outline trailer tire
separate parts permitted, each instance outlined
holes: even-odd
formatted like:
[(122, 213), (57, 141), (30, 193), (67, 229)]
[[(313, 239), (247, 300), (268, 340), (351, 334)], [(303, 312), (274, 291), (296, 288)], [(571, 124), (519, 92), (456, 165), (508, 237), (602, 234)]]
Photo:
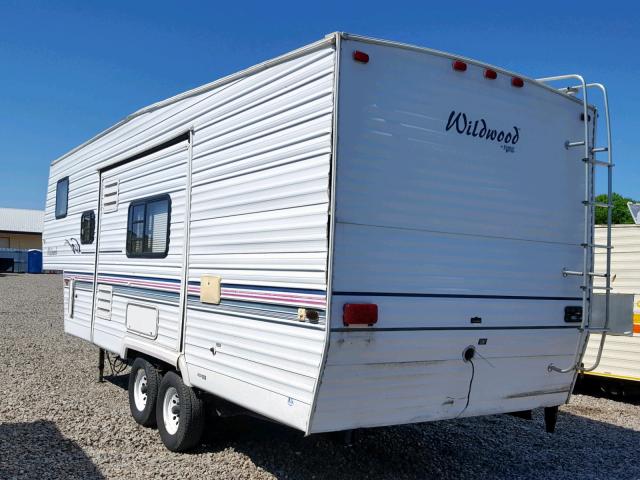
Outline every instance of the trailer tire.
[(161, 379), (161, 375), (155, 367), (143, 358), (136, 358), (133, 363), (131, 369), (128, 386), (129, 403), (131, 413), (135, 421), (139, 424), (146, 427), (156, 427), (156, 411), (157, 397)]
[(199, 444), (203, 433), (205, 417), (204, 401), (198, 397), (193, 389), (185, 385), (179, 375), (174, 372), (168, 372), (162, 379), (157, 400), (156, 412), (158, 429), (164, 445), (173, 452), (183, 452), (191, 449)]

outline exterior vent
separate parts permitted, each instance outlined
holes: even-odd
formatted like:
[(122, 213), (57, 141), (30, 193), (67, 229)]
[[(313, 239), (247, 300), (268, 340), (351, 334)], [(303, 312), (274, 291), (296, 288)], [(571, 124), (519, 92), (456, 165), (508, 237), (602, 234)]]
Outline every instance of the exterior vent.
[(97, 290), (96, 305), (96, 316), (102, 319), (111, 320), (112, 302), (112, 286), (106, 285), (99, 285)]
[(102, 204), (102, 213), (107, 213), (114, 212), (118, 210), (119, 197), (119, 180), (110, 180), (105, 183), (103, 187)]

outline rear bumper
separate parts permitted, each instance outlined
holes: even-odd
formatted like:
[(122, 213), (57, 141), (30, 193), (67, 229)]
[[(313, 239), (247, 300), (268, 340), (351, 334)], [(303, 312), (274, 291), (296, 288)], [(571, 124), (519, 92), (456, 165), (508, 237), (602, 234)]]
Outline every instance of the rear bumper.
[[(339, 330), (331, 333), (327, 362), (320, 383), (316, 407), (311, 418), (309, 433), (430, 421), (462, 417), (497, 414), (559, 405), (567, 402), (575, 373), (562, 374), (548, 371), (548, 364), (567, 364), (572, 361), (578, 339), (577, 329), (501, 330), (472, 330), (347, 331)], [(471, 345), (477, 350), (471, 362), (465, 362), (461, 353)], [(484, 344), (477, 345), (484, 338)]]

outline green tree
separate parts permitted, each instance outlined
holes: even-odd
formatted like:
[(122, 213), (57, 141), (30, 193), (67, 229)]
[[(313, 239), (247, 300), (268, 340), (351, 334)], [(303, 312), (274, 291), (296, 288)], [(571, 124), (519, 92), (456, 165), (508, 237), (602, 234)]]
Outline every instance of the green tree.
[[(634, 200), (613, 192), (612, 199), (613, 206), (612, 213), (612, 224), (633, 224), (634, 222), (627, 206), (627, 202), (633, 202)], [(595, 207), (596, 213), (596, 224), (606, 224), (607, 218), (607, 208)], [(596, 197), (596, 201), (606, 203), (607, 201), (607, 194), (603, 194)]]

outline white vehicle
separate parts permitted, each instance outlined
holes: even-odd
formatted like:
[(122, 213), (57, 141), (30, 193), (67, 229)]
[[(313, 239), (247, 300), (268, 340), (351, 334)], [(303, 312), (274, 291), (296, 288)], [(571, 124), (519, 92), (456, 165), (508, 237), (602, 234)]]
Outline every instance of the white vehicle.
[[(205, 399), (232, 404), (300, 430), (306, 434), (547, 408), (548, 429), (552, 431), (558, 406), (568, 401), (589, 332), (588, 304), (592, 289), (592, 259), (593, 170), (599, 164), (591, 147), (596, 117), (585, 96), (589, 86), (577, 75), (534, 80), (477, 61), (427, 49), (336, 32), (301, 49), (140, 110), (52, 163), (50, 172), (44, 240), (45, 269), (64, 269), (65, 330), (131, 363), (130, 400), (133, 417), (143, 425), (157, 424), (166, 447), (183, 451), (199, 442)], [(568, 91), (546, 85), (558, 79), (579, 83)]]
[[(604, 377), (623, 381), (640, 382), (640, 225), (613, 225), (611, 230), (613, 247), (611, 257), (612, 293), (619, 294), (629, 294), (634, 296), (632, 319), (633, 323), (631, 335), (627, 336), (607, 336), (598, 367), (588, 374), (598, 377)], [(584, 357), (584, 363), (592, 363), (596, 358), (600, 341), (600, 335), (596, 334), (590, 338)], [(595, 236), (597, 242), (606, 242), (607, 227), (596, 227)], [(599, 254), (595, 257), (596, 269), (605, 267), (605, 255)], [(603, 387), (614, 387), (617, 391), (618, 386), (607, 383)], [(622, 383), (623, 389), (630, 384)]]

